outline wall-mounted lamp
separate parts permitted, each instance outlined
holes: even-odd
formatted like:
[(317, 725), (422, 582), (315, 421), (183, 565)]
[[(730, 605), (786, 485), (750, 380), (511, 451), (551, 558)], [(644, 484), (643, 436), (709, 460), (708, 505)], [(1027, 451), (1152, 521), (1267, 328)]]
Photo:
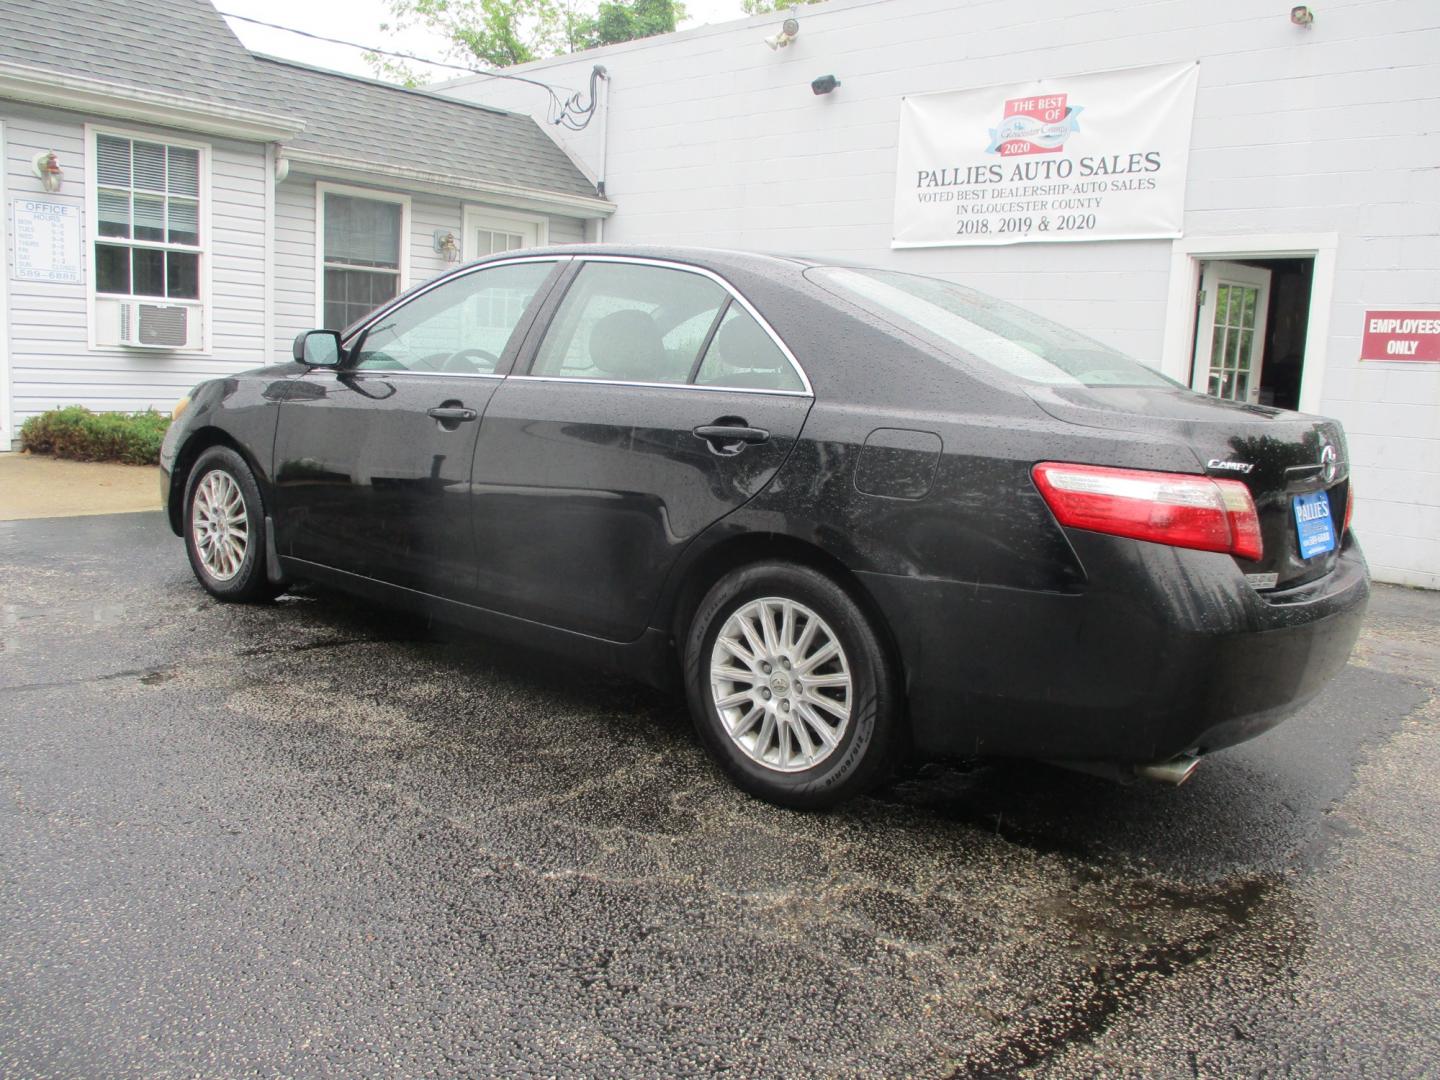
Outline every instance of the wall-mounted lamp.
[(1298, 5), (1291, 8), (1290, 17), (1290, 21), (1297, 26), (1308, 27), (1312, 25), (1314, 21), (1314, 13), (1307, 5)]
[(818, 96), (829, 94), (842, 84), (834, 75), (824, 75), (813, 80), (810, 85), (813, 93)]
[(55, 193), (61, 189), (64, 179), (64, 174), (54, 150), (38, 153), (32, 160), (32, 170), (41, 183), (44, 190), (48, 193)]
[(786, 47), (798, 36), (799, 30), (798, 20), (791, 18), (786, 18), (782, 24), (781, 30), (775, 34), (762, 40), (773, 50), (777, 50)]
[(442, 255), (447, 262), (457, 262), (461, 257), (461, 252), (459, 240), (453, 231), (438, 228), (433, 235), (433, 245), (434, 251)]

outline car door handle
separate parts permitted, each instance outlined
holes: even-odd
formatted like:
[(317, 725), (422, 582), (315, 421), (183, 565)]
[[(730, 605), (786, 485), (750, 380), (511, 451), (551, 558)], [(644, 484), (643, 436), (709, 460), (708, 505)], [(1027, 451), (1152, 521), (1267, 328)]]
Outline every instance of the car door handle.
[(443, 406), (429, 409), (427, 415), (442, 422), (456, 423), (476, 420), (479, 414), (473, 409), (461, 407), (449, 407)]
[(693, 434), (717, 447), (722, 445), (738, 443), (747, 444), (757, 444), (765, 442), (770, 438), (770, 432), (764, 429), (741, 425), (719, 424), (697, 426), (693, 430)]

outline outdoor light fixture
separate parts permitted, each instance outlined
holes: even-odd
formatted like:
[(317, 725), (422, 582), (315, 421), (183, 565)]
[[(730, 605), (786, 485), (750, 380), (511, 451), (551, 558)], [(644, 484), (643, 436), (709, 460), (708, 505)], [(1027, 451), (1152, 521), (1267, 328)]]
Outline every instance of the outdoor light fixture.
[(453, 231), (438, 228), (433, 235), (433, 245), (435, 252), (441, 254), (447, 262), (458, 262), (461, 256), (460, 242)]
[(830, 94), (842, 83), (833, 75), (824, 75), (813, 80), (810, 85), (813, 93), (818, 96)]
[(799, 30), (798, 19), (788, 18), (783, 21), (781, 30), (775, 34), (762, 40), (773, 50), (777, 50), (786, 47), (798, 36)]
[(1291, 9), (1290, 16), (1290, 21), (1297, 26), (1308, 27), (1313, 24), (1314, 18), (1314, 14), (1308, 6), (1304, 5), (1297, 5)]
[(36, 177), (40, 179), (44, 191), (48, 193), (55, 193), (61, 189), (64, 179), (64, 174), (58, 162), (57, 153), (52, 150), (39, 153), (32, 160), (32, 170)]

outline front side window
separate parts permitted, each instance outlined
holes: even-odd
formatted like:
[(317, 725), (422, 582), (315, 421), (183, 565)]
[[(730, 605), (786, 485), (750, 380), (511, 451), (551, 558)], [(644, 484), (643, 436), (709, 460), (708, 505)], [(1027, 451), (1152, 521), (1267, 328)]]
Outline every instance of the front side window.
[(98, 133), (95, 140), (96, 190), (95, 286), (97, 294), (197, 301), (200, 297), (200, 262), (203, 255), (201, 229), (201, 150), (194, 148)]
[(366, 331), (352, 366), (362, 370), (415, 371), (457, 374), (493, 374), (515, 330), (535, 294), (554, 268), (552, 262), (526, 262), (484, 269), (455, 278), (426, 291), (390, 312)]
[(401, 288), (401, 250), (403, 241), (404, 205), (399, 202), (324, 191), (322, 207), (323, 283), (323, 326), (329, 329), (341, 330), (398, 296)]

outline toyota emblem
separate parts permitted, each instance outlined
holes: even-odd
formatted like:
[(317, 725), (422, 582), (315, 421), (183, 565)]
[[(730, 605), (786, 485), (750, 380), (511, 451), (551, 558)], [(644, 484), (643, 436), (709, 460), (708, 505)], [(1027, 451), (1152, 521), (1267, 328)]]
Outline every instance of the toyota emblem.
[(1321, 472), (1324, 483), (1328, 485), (1335, 481), (1338, 471), (1338, 454), (1333, 444), (1326, 443), (1323, 448), (1320, 455)]

